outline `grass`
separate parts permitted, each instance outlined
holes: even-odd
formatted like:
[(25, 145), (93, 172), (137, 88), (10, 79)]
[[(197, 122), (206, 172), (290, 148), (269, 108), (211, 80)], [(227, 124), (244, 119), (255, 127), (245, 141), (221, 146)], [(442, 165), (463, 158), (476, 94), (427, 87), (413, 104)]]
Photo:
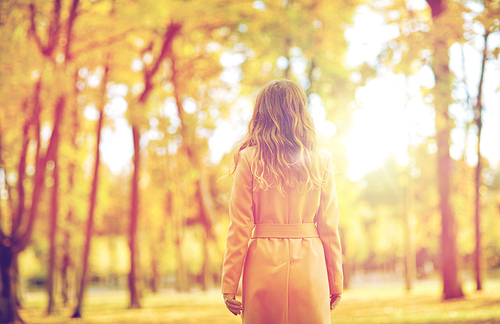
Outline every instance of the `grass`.
[[(401, 285), (361, 287), (350, 289), (344, 292), (341, 304), (332, 314), (332, 323), (455, 323), (462, 324), (482, 323), (500, 323), (500, 279), (487, 281), (483, 292), (476, 292), (471, 282), (464, 285), (465, 298), (443, 302), (440, 298), (441, 287), (439, 282), (418, 283), (414, 289), (408, 294)], [(87, 294), (83, 312), (83, 319), (69, 319), (73, 308), (59, 308), (55, 315), (45, 316), (46, 296), (44, 292), (30, 293), (24, 304), (24, 309), (20, 311), (22, 318), (28, 323), (67, 323), (74, 324), (101, 323), (127, 324), (136, 323), (203, 323), (210, 324), (241, 323), (240, 316), (236, 317), (226, 310), (219, 291), (203, 293), (180, 294), (172, 292), (162, 292), (158, 294), (145, 296), (142, 301), (143, 309), (127, 309), (128, 297), (125, 291), (114, 291), (98, 292), (94, 291)]]

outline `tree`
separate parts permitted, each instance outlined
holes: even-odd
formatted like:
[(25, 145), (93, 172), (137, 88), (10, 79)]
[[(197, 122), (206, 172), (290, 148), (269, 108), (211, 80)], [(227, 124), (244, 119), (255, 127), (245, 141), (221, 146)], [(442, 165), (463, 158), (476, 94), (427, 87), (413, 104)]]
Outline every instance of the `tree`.
[[(137, 268), (138, 264), (137, 257), (137, 244), (136, 240), (137, 232), (137, 225), (139, 210), (139, 179), (141, 155), (140, 146), (140, 136), (138, 120), (137, 116), (138, 112), (132, 115), (131, 121), (134, 147), (134, 169), (131, 184), (131, 205), (130, 216), (129, 239), (131, 258), (131, 264), (129, 276), (130, 308), (140, 308), (139, 296), (137, 286)], [(144, 89), (140, 95), (138, 101), (138, 106), (142, 108), (146, 105), (150, 93), (153, 89), (153, 78), (159, 69), (163, 61), (171, 50), (172, 44), (181, 26), (175, 23), (171, 23), (167, 25), (162, 42), (161, 50), (155, 61), (152, 65), (150, 69), (144, 68)]]
[[(67, 228), (63, 233), (64, 237), (62, 265), (61, 269), (62, 289), (63, 305), (67, 305), (69, 298), (69, 288), (68, 271), (72, 259), (70, 253), (71, 245), (70, 232)], [(73, 43), (73, 27), (78, 15), (77, 11), (79, 6), (79, 0), (73, 0), (70, 9), (67, 25), (65, 38), (66, 40), (66, 45), (64, 49), (65, 62), (66, 66), (74, 58), (71, 52), (71, 46)], [(76, 86), (78, 78), (78, 69), (75, 69), (73, 84), (73, 92), (71, 98), (73, 103), (72, 116), (71, 135), (70, 140), (73, 148), (75, 152), (77, 148), (76, 141), (79, 123), (77, 118), (79, 118), (77, 100), (78, 89)], [(72, 159), (68, 166), (68, 194), (73, 194), (75, 179), (75, 161)], [(73, 211), (74, 205), (70, 205), (66, 218), (67, 224), (71, 224), (73, 217)]]
[(427, 0), (430, 8), (433, 24), (431, 28), (433, 56), (431, 65), (435, 78), (435, 84), (433, 91), (436, 114), (436, 136), (438, 151), (438, 185), (440, 198), (441, 224), (441, 253), (443, 288), (443, 299), (458, 298), (463, 296), (459, 274), (458, 255), (456, 239), (457, 228), (454, 212), (450, 200), (451, 187), (450, 187), (451, 175), (453, 171), (453, 162), (450, 155), (450, 135), (452, 127), (452, 120), (449, 115), (449, 106), (451, 102), (451, 92), (450, 88), (451, 78), (448, 50), (450, 45), (450, 34), (442, 31), (449, 30), (448, 21), (451, 13), (445, 0)]
[[(59, 101), (54, 110), (54, 119), (51, 138), (47, 149), (45, 153), (40, 152), (40, 121), (39, 117), (41, 108), (39, 100), (41, 85), (41, 77), (36, 85), (34, 95), (34, 106), (31, 120), (34, 125), (37, 142), (37, 147), (35, 160), (36, 166), (34, 177), (34, 182), (31, 205), (28, 216), (27, 213), (17, 214), (13, 219), (10, 236), (4, 233), (3, 229), (0, 233), (1, 246), (0, 265), (0, 269), (2, 276), (2, 292), (0, 296), (2, 301), (0, 311), (0, 322), (4, 322), (8, 323), (20, 320), (16, 307), (16, 303), (15, 284), (12, 280), (12, 266), (16, 264), (15, 260), (19, 252), (25, 249), (30, 240), (37, 212), (38, 205), (44, 183), (46, 166), (48, 162), (53, 155), (57, 145), (58, 137), (58, 127), (60, 126), (64, 105), (64, 101)], [(23, 145), (20, 161), (21, 165), (25, 163), (26, 153), (27, 146)], [(30, 126), (24, 128), (25, 133), (29, 131)], [(24, 211), (24, 208), (19, 207), (17, 211)], [(29, 134), (24, 133), (25, 138), (24, 143)], [(19, 204), (24, 204), (24, 201), (19, 201)], [(25, 174), (23, 169), (21, 174)]]
[(474, 265), (476, 285), (476, 290), (482, 290), (483, 273), (482, 264), (481, 223), (481, 199), (480, 188), (482, 184), (481, 174), (482, 170), (481, 140), (483, 120), (483, 88), (486, 63), (489, 54), (488, 43), (488, 39), (491, 34), (500, 31), (500, 23), (495, 19), (500, 13), (500, 9), (497, 4), (496, 8), (490, 1), (486, 1), (482, 4), (485, 6), (483, 13), (477, 19), (483, 26), (485, 30), (483, 37), (484, 41), (484, 47), (482, 53), (482, 60), (480, 72), (480, 77), (478, 87), (476, 104), (474, 108), (474, 121), (477, 126), (477, 164), (475, 170), (475, 197), (474, 208), (475, 238)]
[(477, 162), (475, 176), (475, 242), (474, 261), (476, 285), (476, 290), (482, 290), (482, 277), (481, 254), (481, 245), (480, 212), (480, 187), (482, 182), (481, 179), (481, 152), (480, 147), (481, 143), (482, 123), (482, 91), (484, 76), (485, 65), (487, 58), (488, 49), (487, 45), (487, 41), (490, 31), (486, 30), (484, 37), (484, 47), (482, 61), (480, 80), (479, 80), (477, 103), (475, 109), (475, 122), (478, 128), (477, 155), (478, 160)]
[[(177, 108), (177, 113), (180, 120), (180, 134), (183, 140), (182, 149), (192, 167), (200, 173), (195, 182), (196, 189), (195, 198), (198, 205), (199, 221), (203, 226), (206, 234), (202, 237), (203, 246), (206, 248), (210, 239), (214, 238), (213, 228), (212, 227), (215, 222), (215, 215), (213, 203), (210, 193), (209, 185), (207, 181), (206, 168), (202, 162), (202, 155), (200, 152), (200, 141), (196, 139), (195, 132), (192, 128), (192, 118), (186, 116), (181, 98), (181, 89), (188, 88), (187, 84), (189, 79), (181, 79), (178, 67), (180, 59), (175, 56), (175, 53), (171, 53), (170, 57), (171, 61), (172, 75), (171, 80), (174, 90), (173, 90)], [(208, 250), (205, 249), (203, 267), (203, 281), (202, 285), (204, 290), (208, 289), (209, 271), (209, 257)], [(189, 74), (195, 72), (187, 68), (183, 74)]]
[[(384, 62), (397, 73), (413, 74), (426, 64), (433, 70), (435, 84), (428, 93), (424, 84), (423, 95), (430, 102), (430, 93), (436, 114), (435, 121), (436, 134), (435, 136), (438, 149), (437, 171), (438, 189), (440, 202), (439, 207), (441, 215), (441, 258), (440, 267), (443, 272), (443, 298), (448, 299), (462, 296), (458, 266), (457, 225), (463, 226), (464, 210), (460, 206), (473, 206), (467, 203), (469, 189), (473, 187), (464, 180), (460, 180), (459, 175), (454, 172), (458, 168), (463, 171), (462, 178), (469, 173), (464, 159), (460, 164), (455, 163), (450, 155), (450, 143), (456, 144), (456, 138), (449, 137), (454, 128), (458, 131), (462, 130), (460, 118), (454, 120), (451, 110), (459, 107), (453, 101), (467, 101), (465, 109), (469, 108), (470, 96), (467, 84), (465, 88), (466, 100), (463, 95), (456, 95), (457, 90), (463, 90), (463, 83), (467, 83), (465, 73), (463, 81), (456, 79), (449, 67), (451, 63), (448, 51), (454, 52), (453, 45), (475, 37), (469, 37), (478, 31), (472, 31), (472, 23), (477, 26), (476, 16), (495, 17), (495, 14), (488, 14), (488, 6), (483, 4), (485, 10), (467, 8), (470, 2), (442, 1), (427, 1), (430, 7), (423, 9), (413, 9), (403, 0), (392, 4), (380, 11), (389, 22), (398, 22), (401, 35), (389, 44), (388, 49), (379, 56), (380, 62)], [(462, 186), (454, 186), (458, 181)], [(461, 250), (464, 244), (460, 244)]]
[[(45, 44), (39, 34), (36, 21), (36, 16), (38, 15), (37, 8), (34, 3), (29, 4), (30, 14), (30, 33), (35, 41), (40, 53), (49, 60), (53, 60), (54, 54), (59, 45), (62, 47), (64, 54), (63, 61), (65, 61), (64, 67), (67, 67), (71, 59), (69, 53), (72, 42), (72, 32), (75, 20), (77, 16), (77, 11), (79, 0), (73, 0), (70, 8), (70, 12), (66, 22), (66, 32), (62, 38), (58, 37), (62, 34), (61, 11), (61, 0), (53, 0), (53, 6), (52, 13)], [(49, 296), (47, 310), (48, 315), (52, 312), (55, 305), (54, 290), (54, 279), (56, 259), (56, 247), (57, 219), (59, 204), (59, 173), (58, 150), (60, 140), (59, 133), (62, 112), (65, 106), (66, 98), (66, 94), (63, 93), (58, 96), (56, 107), (56, 111), (60, 110), (59, 121), (54, 127), (52, 137), (54, 137), (54, 148), (51, 154), (53, 155), (47, 158), (52, 160), (53, 170), (53, 179), (51, 213), (49, 239), (50, 243), (49, 262), (49, 267), (47, 283), (48, 294)]]
[[(57, 221), (59, 210), (59, 173), (60, 175), (58, 157), (60, 137), (59, 127), (55, 127), (52, 135), (54, 138), (54, 150), (51, 152), (52, 156), (48, 157), (52, 162), (53, 167), (52, 170), (52, 176), (53, 180), (52, 191), (50, 217), (50, 225), (49, 238), (50, 244), (48, 277), (47, 284), (49, 299), (46, 313), (51, 314), (55, 307), (54, 284), (54, 276), (56, 272), (55, 268), (56, 260), (56, 235), (58, 226)], [(59, 96), (56, 106), (56, 118), (54, 122), (61, 123), (62, 115), (65, 105), (66, 100), (64, 96)]]
[[(76, 208), (74, 203), (70, 203), (68, 209), (65, 221), (67, 225), (63, 232), (64, 239), (63, 248), (63, 253), (61, 271), (62, 291), (63, 305), (66, 306), (69, 300), (69, 293), (70, 289), (69, 285), (68, 270), (73, 263), (73, 259), (71, 253), (71, 235), (69, 227), (72, 223), (74, 219), (75, 208)], [(78, 78), (78, 72), (75, 72), (74, 83), (74, 87), (72, 99), (73, 105), (71, 112), (71, 118), (72, 116), (71, 124), (70, 137), (72, 153), (76, 153), (78, 149), (76, 142), (79, 128), (79, 119), (77, 99), (78, 89), (76, 86)], [(71, 159), (68, 165), (68, 195), (74, 195), (75, 183), (75, 178), (76, 164), (75, 159)]]
[(95, 208), (97, 201), (97, 193), (99, 176), (100, 154), (101, 131), (103, 125), (106, 89), (108, 82), (110, 66), (109, 65), (109, 57), (104, 69), (104, 73), (101, 81), (101, 99), (99, 113), (99, 119), (96, 128), (96, 138), (95, 155), (93, 175), (92, 186), (89, 199), (90, 200), (86, 230), (86, 236), (83, 257), (82, 268), (78, 293), (78, 302), (74, 312), (71, 318), (81, 318), (83, 302), (87, 278), (89, 253), (94, 223)]

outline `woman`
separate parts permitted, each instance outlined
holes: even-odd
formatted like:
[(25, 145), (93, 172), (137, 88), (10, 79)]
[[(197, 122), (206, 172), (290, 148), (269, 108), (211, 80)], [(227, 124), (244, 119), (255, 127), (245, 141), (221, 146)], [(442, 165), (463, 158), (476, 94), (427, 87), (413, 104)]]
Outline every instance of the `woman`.
[[(317, 137), (311, 117), (307, 110), (307, 99), (299, 87), (289, 80), (276, 80), (267, 84), (258, 94), (248, 132), (234, 157), (234, 182), (229, 206), (230, 220), (222, 276), (222, 291), (226, 305), (234, 315), (242, 314), (243, 323), (331, 323), (329, 311), (338, 305), (343, 287), (341, 248), (338, 230), (339, 217), (332, 159), (330, 154), (318, 148)], [(242, 270), (242, 303), (235, 299)]]

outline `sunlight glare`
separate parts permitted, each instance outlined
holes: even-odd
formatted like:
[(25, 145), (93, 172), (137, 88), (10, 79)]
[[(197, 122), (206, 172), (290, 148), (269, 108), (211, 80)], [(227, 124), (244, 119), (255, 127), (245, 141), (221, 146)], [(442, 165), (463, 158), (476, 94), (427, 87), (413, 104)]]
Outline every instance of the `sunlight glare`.
[(376, 79), (368, 83), (365, 87), (359, 88), (355, 95), (360, 108), (351, 113), (355, 123), (352, 131), (345, 141), (350, 166), (348, 170), (348, 177), (353, 181), (358, 181), (367, 173), (382, 166), (386, 157), (392, 153), (399, 157), (399, 163), (403, 165), (407, 163), (405, 159), (408, 143), (408, 122), (405, 110), (404, 83), (398, 75), (384, 79)]
[(354, 24), (346, 28), (344, 35), (349, 44), (348, 50), (346, 56), (346, 62), (348, 66), (353, 67), (360, 65), (365, 62), (373, 66), (377, 64), (378, 56), (388, 41), (399, 36), (399, 31), (398, 26), (386, 24), (382, 15), (372, 10), (369, 5), (359, 5), (356, 9), (356, 13), (353, 18)]
[(109, 127), (104, 127), (101, 134), (102, 140), (100, 147), (103, 162), (107, 164), (110, 169), (114, 174), (118, 174), (124, 170), (131, 162), (131, 159), (134, 153), (133, 148), (132, 130), (125, 117), (121, 117), (114, 120), (114, 130)]
[(325, 139), (329, 139), (335, 135), (337, 131), (336, 125), (330, 121), (326, 120), (326, 113), (323, 101), (319, 95), (315, 94), (311, 94), (309, 97), (309, 102), (308, 109), (310, 113), (314, 123), (314, 125), (318, 133)]
[(91, 121), (95, 121), (95, 120), (99, 119), (99, 112), (95, 106), (94, 104), (90, 104), (86, 106), (83, 111), (83, 114), (85, 118)]

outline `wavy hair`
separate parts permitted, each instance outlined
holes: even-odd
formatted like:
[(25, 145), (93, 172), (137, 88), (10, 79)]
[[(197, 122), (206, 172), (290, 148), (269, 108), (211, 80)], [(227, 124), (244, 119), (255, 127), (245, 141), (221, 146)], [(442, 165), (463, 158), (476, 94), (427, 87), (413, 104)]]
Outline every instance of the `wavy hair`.
[[(257, 151), (255, 158), (251, 163), (252, 172), (257, 181), (253, 189), (260, 188), (276, 187), (283, 194), (285, 186), (303, 186), (306, 191), (315, 188), (321, 188), (322, 180), (319, 170), (318, 141), (312, 118), (307, 110), (307, 99), (304, 93), (296, 84), (291, 81), (282, 79), (271, 81), (262, 88), (257, 97), (252, 117), (248, 127), (247, 133), (233, 157), (233, 167), (231, 174), (235, 171), (240, 155), (240, 151), (248, 147), (255, 146)], [(294, 180), (288, 176), (289, 170), (298, 176)]]

